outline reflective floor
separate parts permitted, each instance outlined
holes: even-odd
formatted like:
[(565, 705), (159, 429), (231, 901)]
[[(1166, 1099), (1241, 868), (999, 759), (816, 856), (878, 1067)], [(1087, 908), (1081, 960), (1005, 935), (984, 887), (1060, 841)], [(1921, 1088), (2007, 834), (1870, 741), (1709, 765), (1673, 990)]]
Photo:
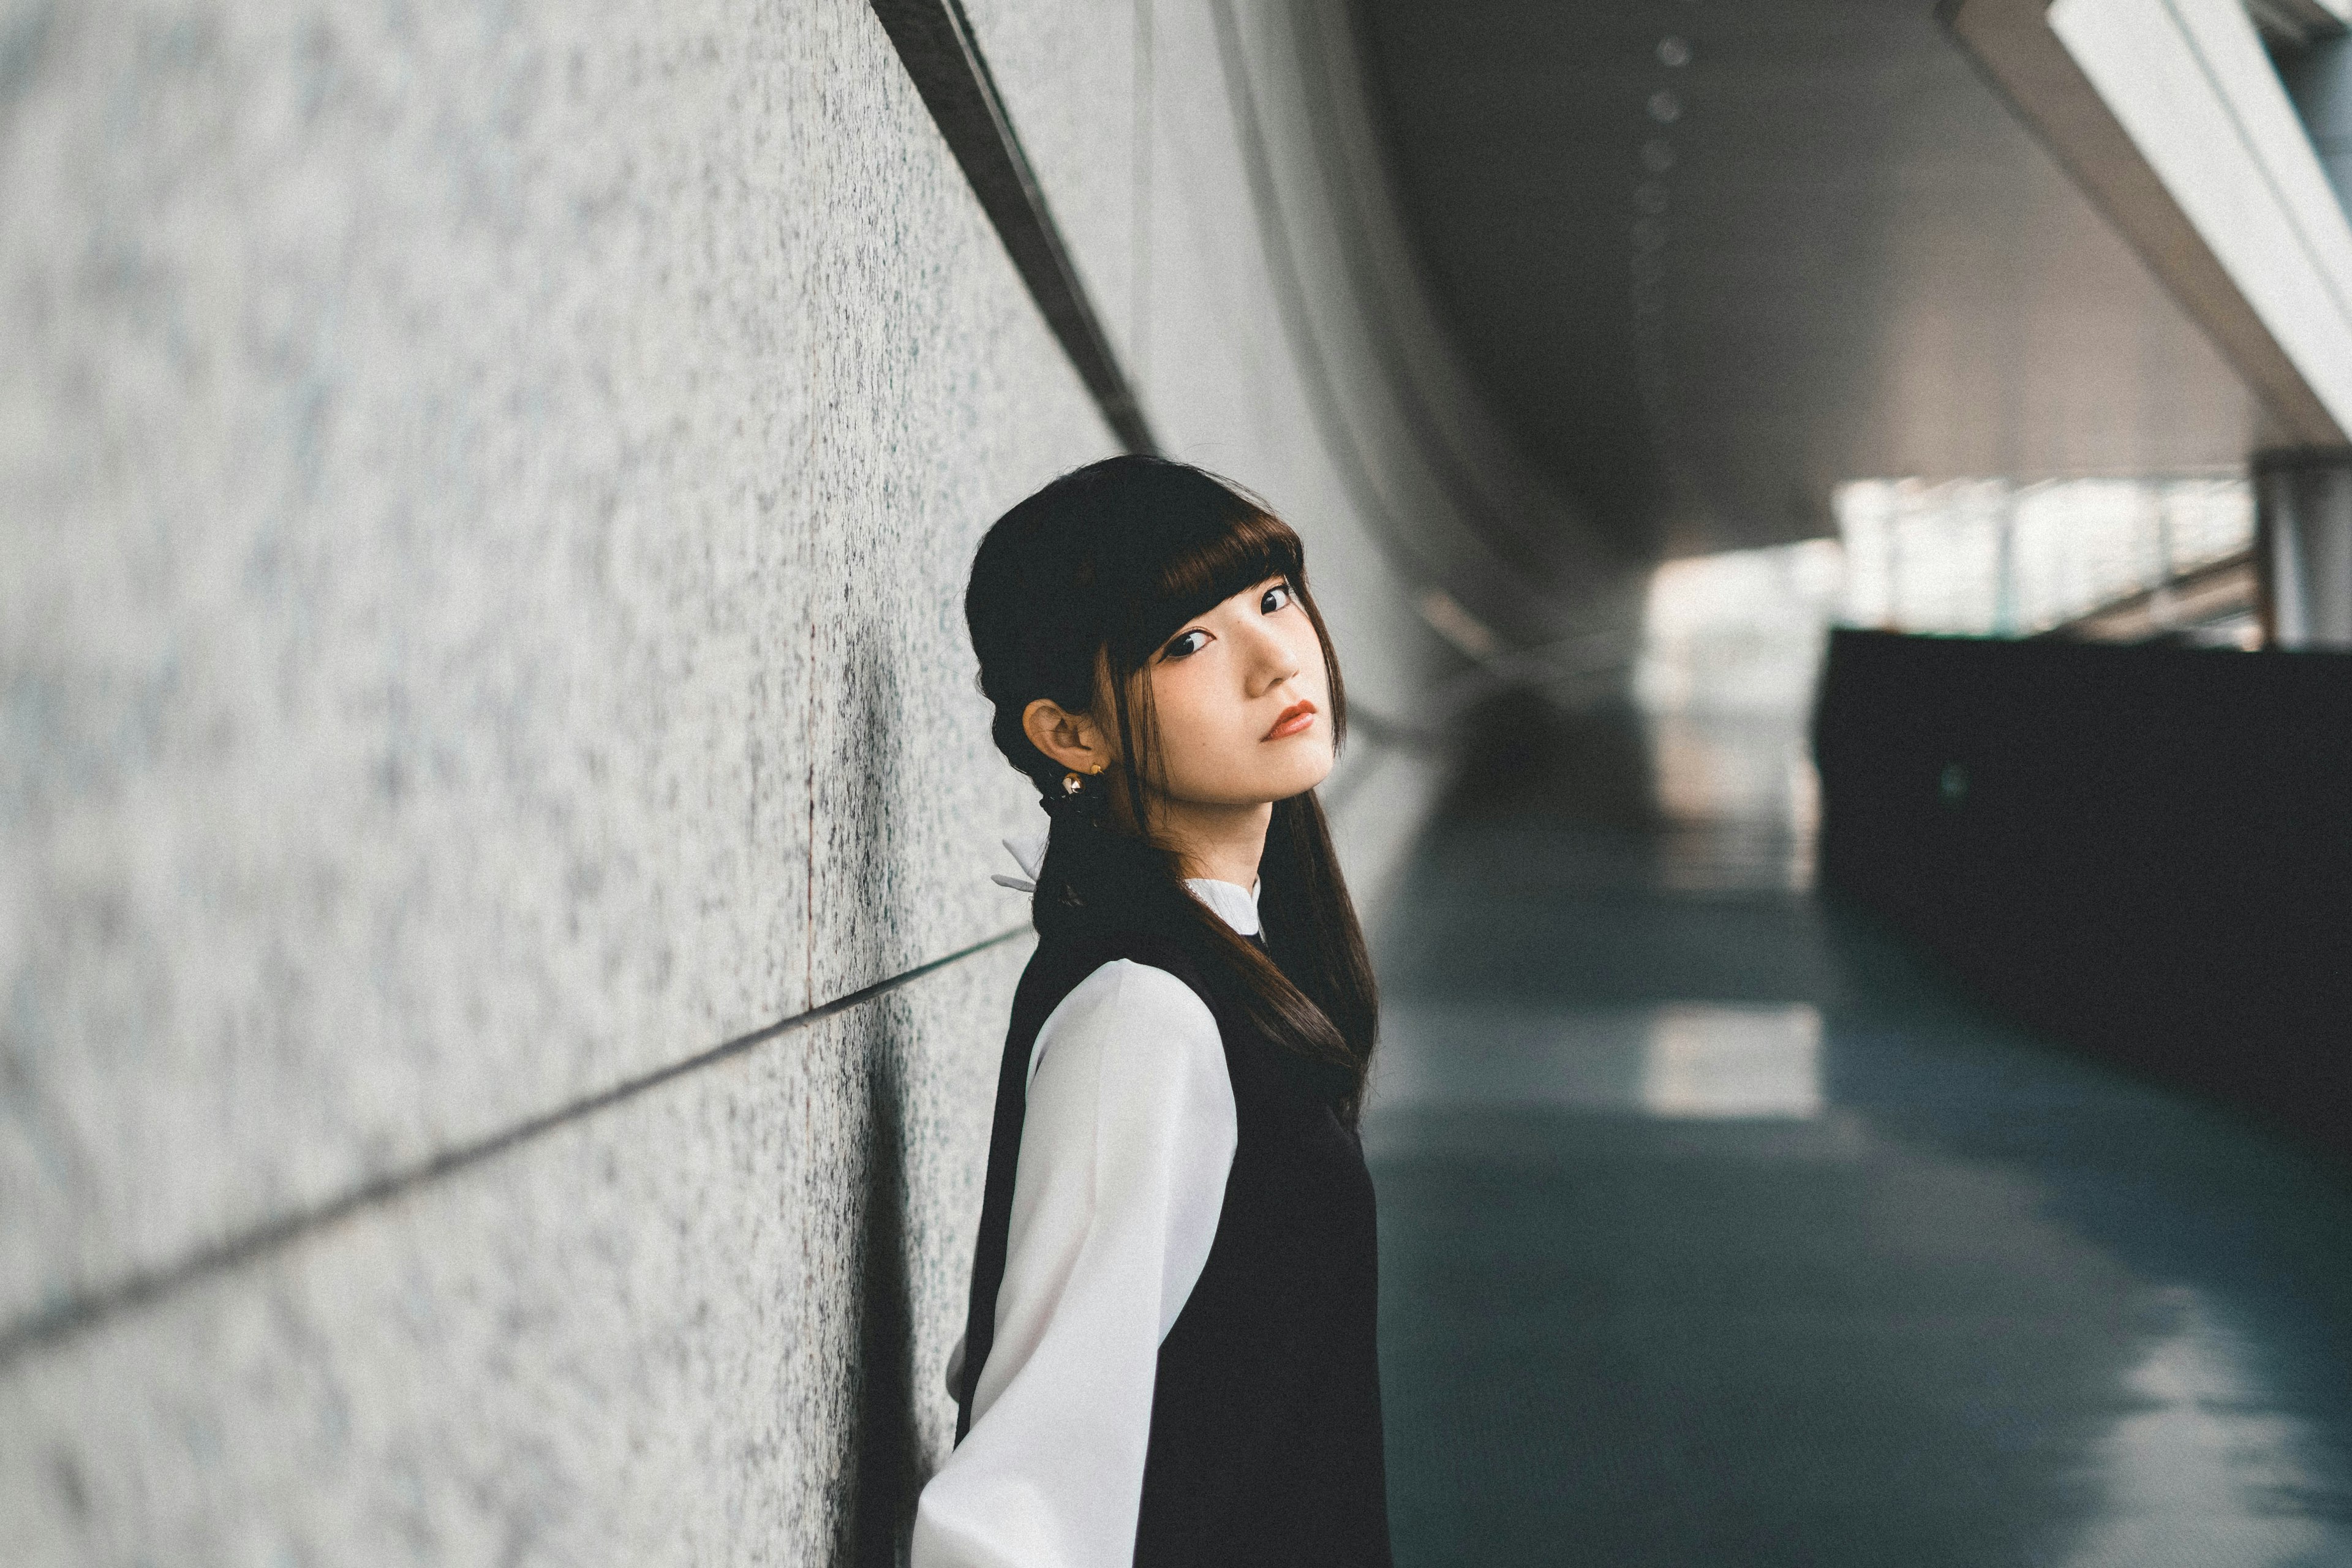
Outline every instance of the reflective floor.
[(1388, 1008), (1383, 1058), (1365, 1132), (1382, 1205), (1384, 1371), (1396, 1553), (1402, 1568), (1457, 1564), (2032, 1564), (2053, 1568), (2352, 1564), (2352, 1207), (2345, 1174), (2200, 1105), (2042, 1046), (1972, 1009), (1865, 922), (1811, 897), (1800, 744), (1787, 730), (1686, 724), (1648, 738), (1618, 725), (1521, 744), (1451, 804), (1423, 846), (1378, 943)]

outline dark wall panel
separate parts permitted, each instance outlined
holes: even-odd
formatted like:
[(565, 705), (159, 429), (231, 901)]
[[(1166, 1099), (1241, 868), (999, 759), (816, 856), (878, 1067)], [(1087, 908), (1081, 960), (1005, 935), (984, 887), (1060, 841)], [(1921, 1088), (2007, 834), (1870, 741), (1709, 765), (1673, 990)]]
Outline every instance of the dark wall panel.
[(1822, 873), (1825, 884), (1885, 917), (1999, 1006), (2061, 1040), (2246, 1108), (2350, 1154), (2352, 1151), (2352, 656), (1972, 640), (1840, 631), (1833, 639), (1814, 730), (1823, 792)]

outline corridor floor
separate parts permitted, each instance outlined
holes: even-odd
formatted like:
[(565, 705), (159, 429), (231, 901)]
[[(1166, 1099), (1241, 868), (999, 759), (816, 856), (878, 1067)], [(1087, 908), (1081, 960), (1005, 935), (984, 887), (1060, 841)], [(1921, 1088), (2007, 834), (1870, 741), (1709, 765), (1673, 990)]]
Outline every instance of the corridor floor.
[(2344, 1173), (2208, 1108), (2020, 1036), (1972, 1007), (1861, 919), (1810, 893), (1805, 838), (1774, 779), (1795, 752), (1783, 740), (1684, 738), (1674, 767), (1621, 736), (1615, 756), (1527, 754), (1449, 804), (1418, 851), (1377, 943), (1384, 988), (1384, 1046), (1365, 1134), (1381, 1203), (1383, 1351), (1393, 1526), (1400, 1568), (1532, 1564), (2122, 1568), (2352, 1564), (2352, 1207)]

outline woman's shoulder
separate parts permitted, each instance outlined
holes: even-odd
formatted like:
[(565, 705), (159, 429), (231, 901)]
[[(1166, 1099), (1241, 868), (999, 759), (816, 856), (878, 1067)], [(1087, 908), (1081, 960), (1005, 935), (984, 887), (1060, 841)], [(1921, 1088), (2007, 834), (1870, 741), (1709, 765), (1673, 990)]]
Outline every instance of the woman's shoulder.
[(1052, 932), (1040, 942), (1035, 962), (1058, 973), (1064, 984), (1090, 976), (1101, 968), (1120, 961), (1165, 972), (1205, 995), (1208, 990), (1199, 962), (1175, 936), (1152, 931), (1116, 927), (1083, 927)]
[(1076, 1011), (1181, 1016), (1214, 1028), (1213, 1012), (1189, 974), (1176, 963), (1159, 961), (1155, 954), (1105, 958), (1085, 975), (1066, 1001), (1078, 1003)]
[(1058, 1002), (1041, 1026), (1029, 1068), (1033, 1079), (1048, 1055), (1122, 1058), (1123, 1077), (1185, 1071), (1188, 1058), (1213, 1057), (1223, 1070), (1222, 1039), (1214, 1015), (1194, 985), (1171, 969), (1143, 955), (1103, 958)]
[(1181, 986), (1213, 1016), (1217, 995), (1194, 956), (1172, 937), (1134, 931), (1083, 930), (1051, 933), (1040, 942), (1022, 980), (1030, 1008), (1050, 1013), (1100, 1006), (1115, 1002), (1124, 990), (1143, 1002), (1176, 1000), (1170, 985)]

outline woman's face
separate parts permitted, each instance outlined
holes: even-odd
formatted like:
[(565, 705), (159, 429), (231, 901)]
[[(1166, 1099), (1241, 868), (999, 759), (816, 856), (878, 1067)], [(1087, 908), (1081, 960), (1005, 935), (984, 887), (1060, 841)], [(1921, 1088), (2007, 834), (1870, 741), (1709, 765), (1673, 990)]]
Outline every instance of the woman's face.
[(1251, 806), (1297, 795), (1321, 784), (1335, 760), (1328, 680), (1318, 631), (1288, 582), (1277, 576), (1234, 595), (1188, 621), (1152, 655), (1142, 672), (1150, 684), (1159, 766), (1155, 783), (1171, 803), (1209, 806)]

